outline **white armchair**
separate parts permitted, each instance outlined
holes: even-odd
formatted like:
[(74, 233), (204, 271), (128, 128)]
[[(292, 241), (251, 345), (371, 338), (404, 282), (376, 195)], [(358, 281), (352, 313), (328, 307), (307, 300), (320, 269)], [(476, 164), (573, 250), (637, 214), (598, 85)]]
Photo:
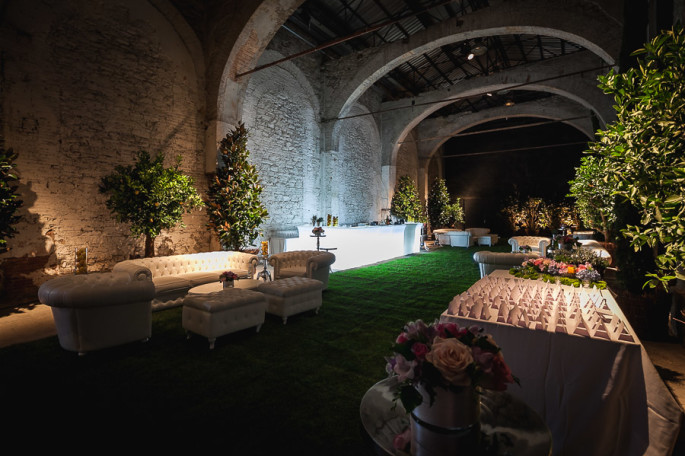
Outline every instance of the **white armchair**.
[(274, 279), (280, 279), (299, 276), (321, 281), (324, 285), (323, 289), (327, 289), (330, 267), (335, 261), (335, 255), (329, 252), (313, 250), (295, 250), (274, 254), (269, 257), (269, 264), (273, 267)]

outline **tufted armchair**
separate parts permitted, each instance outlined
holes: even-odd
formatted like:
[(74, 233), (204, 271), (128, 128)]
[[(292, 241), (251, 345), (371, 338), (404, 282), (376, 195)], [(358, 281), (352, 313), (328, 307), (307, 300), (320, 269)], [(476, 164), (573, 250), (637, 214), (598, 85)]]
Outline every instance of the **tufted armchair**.
[(236, 251), (216, 251), (210, 252), (165, 256), (127, 260), (117, 263), (113, 268), (113, 272), (127, 272), (135, 277), (146, 276), (151, 279), (155, 287), (155, 297), (151, 303), (154, 310), (182, 305), (182, 300), (190, 288), (207, 283), (219, 280), (219, 275), (223, 272), (229, 270), (235, 273), (242, 278), (253, 278), (255, 273), (258, 260), (257, 255)]
[(330, 267), (335, 261), (335, 255), (329, 252), (313, 250), (297, 250), (273, 254), (269, 259), (269, 264), (273, 267), (274, 279), (279, 279), (298, 276), (319, 280), (324, 284), (324, 291), (327, 287)]
[(513, 236), (507, 241), (512, 247), (512, 253), (519, 253), (519, 247), (524, 246), (530, 246), (533, 253), (537, 253), (538, 255), (543, 257), (546, 256), (546, 252), (547, 248), (551, 242), (551, 239), (546, 237), (532, 236)]
[(508, 270), (515, 266), (520, 266), (525, 261), (531, 258), (536, 258), (539, 256), (535, 253), (525, 254), (518, 253), (496, 252), (492, 252), (485, 250), (474, 253), (473, 258), (479, 267), (480, 277), (482, 278), (496, 270)]

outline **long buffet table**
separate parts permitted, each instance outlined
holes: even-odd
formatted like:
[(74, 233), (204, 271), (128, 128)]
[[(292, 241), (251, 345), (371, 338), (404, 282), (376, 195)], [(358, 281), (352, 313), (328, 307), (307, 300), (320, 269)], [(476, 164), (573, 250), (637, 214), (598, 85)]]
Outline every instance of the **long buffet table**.
[(509, 386), (508, 392), (524, 401), (543, 417), (553, 435), (553, 455), (621, 455), (670, 455), (683, 419), (682, 409), (660, 378), (641, 343), (609, 291), (592, 288), (579, 288), (516, 278), (503, 269), (485, 276), (465, 292), (455, 297), (440, 317), (442, 321), (453, 321), (463, 326), (478, 325), (494, 337), (513, 373), (520, 378), (521, 386)]
[[(360, 226), (356, 227), (330, 226), (323, 227), (325, 233), (319, 240), (321, 249), (335, 248), (331, 252), (335, 254), (336, 260), (332, 266), (332, 270), (343, 270), (375, 263), (406, 255), (420, 252), (420, 240), (422, 224), (416, 223), (407, 223), (400, 225)], [(317, 240), (312, 235), (312, 225), (298, 226), (298, 237), (285, 239), (283, 251), (304, 250), (314, 250), (317, 246)]]

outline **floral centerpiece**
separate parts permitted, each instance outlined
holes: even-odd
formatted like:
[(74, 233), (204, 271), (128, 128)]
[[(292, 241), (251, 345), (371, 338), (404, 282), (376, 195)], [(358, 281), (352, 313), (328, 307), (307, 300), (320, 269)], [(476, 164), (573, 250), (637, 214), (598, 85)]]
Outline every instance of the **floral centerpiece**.
[(238, 280), (239, 276), (233, 272), (231, 271), (225, 271), (220, 274), (219, 279), (220, 282), (223, 283), (224, 288), (233, 286), (233, 284), (234, 280)]
[(518, 382), (505, 362), (500, 349), (490, 335), (484, 334), (482, 328), (474, 326), (467, 328), (459, 327), (456, 323), (438, 322), (428, 325), (421, 320), (406, 324), (391, 348), (396, 355), (387, 358), (386, 369), (390, 376), (396, 376), (400, 384), (398, 398), (409, 413), (424, 400), (415, 387), (420, 384), (426, 390), (430, 399), (430, 406), (435, 402), (436, 388), (451, 389), (470, 386), (496, 390), (505, 390), (508, 383)]
[(321, 236), (324, 232), (323, 228), (318, 226), (312, 230), (312, 233), (317, 236)]
[(535, 258), (524, 261), (521, 265), (510, 269), (510, 274), (520, 278), (539, 279), (549, 282), (558, 282), (562, 284), (578, 287), (582, 284), (593, 285), (601, 289), (606, 288), (607, 284), (602, 278), (602, 272), (608, 264), (608, 260), (598, 256), (593, 252), (581, 249), (575, 249), (570, 252), (558, 251), (553, 252), (553, 258)]
[(530, 253), (532, 250), (531, 246), (527, 245), (523, 245), (519, 247), (519, 252), (524, 253)]
[[(490, 335), (484, 334), (482, 328), (474, 326), (465, 329), (455, 323), (437, 322), (427, 325), (421, 319), (405, 325), (392, 347), (395, 356), (387, 357), (386, 369), (390, 377), (395, 377), (399, 383), (395, 399), (400, 401), (411, 417), (410, 428), (397, 435), (393, 442), (395, 449), (405, 452), (409, 447), (414, 455), (421, 456), (425, 454), (472, 454), (468, 449), (478, 448), (479, 434), (480, 401), (478, 396), (482, 388), (503, 391), (509, 383), (518, 382), (505, 362), (500, 349)], [(425, 448), (433, 448), (427, 453)]]

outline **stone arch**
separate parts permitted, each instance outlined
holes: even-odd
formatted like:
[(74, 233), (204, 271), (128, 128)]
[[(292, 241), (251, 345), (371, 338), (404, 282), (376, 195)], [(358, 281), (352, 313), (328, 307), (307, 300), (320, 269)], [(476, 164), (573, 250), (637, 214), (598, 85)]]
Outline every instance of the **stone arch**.
[[(584, 54), (557, 61), (538, 64), (520, 68), (468, 81), (462, 84), (460, 92), (439, 92), (415, 99), (419, 102), (412, 108), (409, 99), (398, 103), (386, 103), (383, 108), (396, 108), (383, 116), (384, 164), (391, 165), (395, 162), (398, 149), (398, 143), (432, 113), (457, 100), (470, 96), (514, 88), (530, 80), (530, 74), (535, 73), (543, 76), (563, 74), (565, 67), (572, 67), (588, 68), (592, 67), (592, 54)], [(591, 72), (586, 76), (575, 76), (567, 78), (553, 79), (525, 85), (525, 90), (548, 92), (565, 98), (591, 111), (603, 126), (616, 116), (612, 106), (612, 100), (597, 87), (596, 78), (597, 72)], [(406, 109), (395, 109), (401, 106), (401, 102)]]
[(428, 137), (418, 143), (419, 156), (430, 159), (438, 153), (444, 143), (452, 137), (472, 127), (495, 120), (506, 118), (527, 117), (534, 117), (562, 122), (573, 127), (582, 133), (590, 140), (594, 137), (594, 127), (591, 112), (581, 106), (561, 97), (549, 97), (551, 98), (516, 105), (512, 107), (500, 107), (448, 118), (441, 122), (431, 122), (423, 121), (421, 129), (422, 136)]
[(205, 141), (205, 172), (212, 172), (216, 166), (217, 143), (239, 120), (243, 96), (251, 75), (237, 76), (254, 68), (263, 52), (286, 19), (302, 4), (305, 0), (263, 0), (259, 2), (223, 2), (214, 16), (222, 18), (211, 30), (209, 42), (215, 43), (207, 54), (211, 56), (207, 71), (207, 127)]
[(344, 58), (327, 69), (327, 79), (330, 103), (324, 116), (329, 119), (348, 115), (349, 106), (353, 103), (384, 74), (417, 55), (444, 45), (485, 36), (508, 34), (537, 34), (561, 38), (581, 45), (599, 57), (608, 65), (616, 65), (620, 52), (621, 32), (620, 22), (610, 15), (605, 9), (588, 5), (581, 6), (573, 1), (557, 1), (503, 2), (465, 16), (458, 21), (452, 20), (435, 25), (400, 42), (394, 42), (377, 50)]

